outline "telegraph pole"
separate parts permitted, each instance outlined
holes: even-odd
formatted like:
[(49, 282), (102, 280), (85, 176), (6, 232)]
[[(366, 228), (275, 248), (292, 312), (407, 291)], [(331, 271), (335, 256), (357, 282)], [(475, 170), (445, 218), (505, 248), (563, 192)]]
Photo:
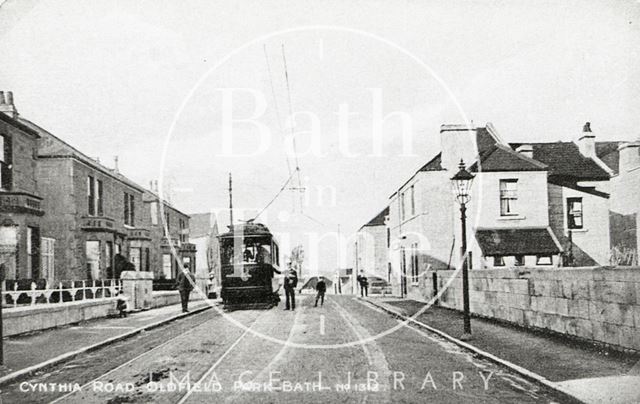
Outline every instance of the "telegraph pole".
[(230, 226), (233, 227), (234, 220), (233, 217), (233, 208), (232, 189), (232, 175), (233, 174), (229, 173), (229, 185), (228, 189), (229, 193), (229, 202), (230, 222)]

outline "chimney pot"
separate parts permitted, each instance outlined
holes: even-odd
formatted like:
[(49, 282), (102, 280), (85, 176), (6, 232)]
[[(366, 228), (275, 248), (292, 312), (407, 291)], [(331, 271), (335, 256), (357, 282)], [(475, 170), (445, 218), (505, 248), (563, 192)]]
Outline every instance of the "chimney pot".
[(584, 156), (588, 158), (593, 158), (596, 156), (595, 145), (595, 135), (591, 132), (590, 122), (586, 122), (583, 127), (583, 130), (578, 139), (576, 143), (579, 149), (580, 153)]
[(10, 91), (0, 91), (0, 113), (4, 113), (12, 118), (16, 118), (18, 114), (17, 110), (13, 104), (13, 93)]

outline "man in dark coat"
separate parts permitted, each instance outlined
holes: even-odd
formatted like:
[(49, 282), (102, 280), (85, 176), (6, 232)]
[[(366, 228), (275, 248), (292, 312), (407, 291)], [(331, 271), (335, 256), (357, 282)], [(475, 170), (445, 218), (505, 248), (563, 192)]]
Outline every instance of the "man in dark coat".
[(190, 271), (190, 264), (185, 263), (182, 271), (178, 275), (176, 281), (176, 286), (180, 294), (182, 307), (182, 311), (185, 313), (188, 312), (188, 306), (189, 296), (194, 287), (195, 283), (195, 278)]
[(326, 283), (323, 277), (321, 276), (320, 276), (317, 281), (316, 288), (317, 294), (314, 307), (317, 307), (319, 298), (321, 303), (321, 307), (323, 306), (325, 293), (326, 291)]
[(288, 263), (288, 270), (284, 280), (284, 287), (286, 299), (285, 310), (295, 310), (295, 289), (298, 282), (298, 278), (297, 273), (290, 263)]
[(368, 280), (366, 276), (364, 274), (362, 270), (361, 270), (357, 277), (357, 280), (360, 286), (360, 289), (361, 297), (368, 297)]

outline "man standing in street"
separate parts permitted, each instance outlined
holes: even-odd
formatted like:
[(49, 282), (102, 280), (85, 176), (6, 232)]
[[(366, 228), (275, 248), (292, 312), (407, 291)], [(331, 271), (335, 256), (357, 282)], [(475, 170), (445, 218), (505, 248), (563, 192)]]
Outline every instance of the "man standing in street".
[(284, 283), (285, 295), (286, 297), (285, 310), (295, 310), (295, 289), (298, 282), (298, 278), (296, 270), (292, 266), (291, 262), (287, 262), (288, 270), (285, 276)]
[(184, 267), (177, 277), (176, 282), (176, 286), (180, 294), (181, 301), (182, 307), (182, 312), (187, 314), (188, 310), (188, 304), (190, 292), (193, 290), (195, 283), (195, 279), (193, 275), (190, 271), (190, 265), (185, 262)]
[(317, 295), (316, 297), (315, 304), (314, 308), (318, 306), (318, 300), (320, 299), (321, 304), (321, 308), (323, 306), (325, 293), (326, 291), (326, 283), (323, 277), (319, 276), (316, 286)]
[(360, 289), (361, 297), (368, 297), (368, 280), (366, 276), (364, 274), (362, 270), (361, 270), (357, 277), (357, 281), (360, 285)]

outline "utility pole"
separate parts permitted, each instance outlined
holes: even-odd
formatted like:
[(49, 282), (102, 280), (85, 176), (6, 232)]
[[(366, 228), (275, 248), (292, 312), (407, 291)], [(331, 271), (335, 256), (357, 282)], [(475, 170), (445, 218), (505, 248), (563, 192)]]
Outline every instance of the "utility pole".
[(233, 207), (232, 188), (232, 175), (233, 174), (229, 173), (229, 185), (228, 189), (229, 193), (229, 203), (230, 221), (230, 225), (232, 229), (233, 227), (234, 220), (233, 215)]

